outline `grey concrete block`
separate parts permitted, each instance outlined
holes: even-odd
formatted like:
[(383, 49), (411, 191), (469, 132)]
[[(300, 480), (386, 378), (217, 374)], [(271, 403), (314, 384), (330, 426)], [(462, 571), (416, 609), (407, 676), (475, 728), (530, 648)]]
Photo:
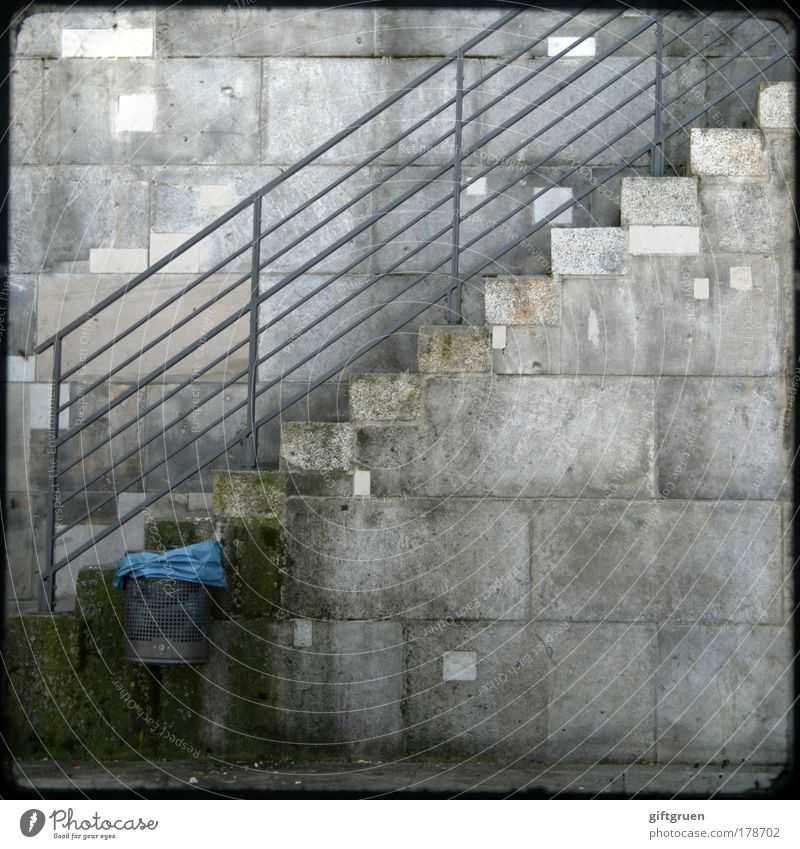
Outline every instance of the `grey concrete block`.
[[(233, 441), (245, 424), (245, 410), (246, 386), (238, 384), (216, 393), (211, 399), (204, 401), (215, 390), (221, 388), (219, 383), (199, 383), (190, 384), (165, 401), (165, 395), (175, 389), (177, 384), (155, 382), (146, 388), (146, 405), (158, 405), (142, 419), (145, 438), (156, 437), (144, 448), (145, 468), (154, 467), (146, 476), (146, 491), (152, 493), (165, 486), (180, 492), (209, 491), (212, 487), (212, 473), (215, 469), (240, 468), (243, 460), (242, 444)], [(199, 468), (204, 459), (222, 449), (225, 444), (230, 445), (228, 452), (210, 464)], [(155, 435), (181, 415), (188, 412), (186, 416), (160, 436)], [(178, 478), (193, 471), (193, 475), (178, 484)], [(212, 426), (213, 422), (225, 416), (224, 423)], [(189, 443), (186, 448), (178, 450), (185, 441)], [(174, 455), (165, 460), (168, 454)]]
[[(202, 229), (243, 199), (278, 175), (278, 169), (262, 166), (253, 166), (246, 169), (217, 166), (179, 166), (160, 168), (152, 174), (152, 209), (151, 230), (156, 233), (195, 233)], [(231, 219), (198, 244), (200, 266), (203, 271), (216, 266), (252, 239), (252, 209), (248, 208)], [(252, 257), (249, 249), (223, 267), (223, 272), (249, 271)], [(266, 243), (261, 258), (266, 259), (275, 247), (274, 238)], [(273, 212), (272, 204), (265, 204), (264, 222)]]
[(204, 694), (204, 715), (215, 718), (206, 727), (207, 743), (213, 752), (236, 750), (248, 753), (261, 749), (276, 753), (287, 747), (292, 756), (310, 760), (354, 758), (391, 759), (403, 752), (403, 726), (401, 710), (403, 687), (403, 655), (402, 628), (398, 622), (313, 622), (311, 647), (294, 646), (294, 622), (250, 621), (246, 623), (218, 623), (212, 633), (212, 642), (221, 648), (213, 653)]
[(623, 178), (621, 189), (621, 224), (627, 224), (662, 226), (673, 225), (694, 226), (699, 225), (698, 180), (690, 178)]
[[(779, 266), (769, 258), (752, 255), (715, 253), (688, 257), (630, 257), (627, 278), (610, 278), (601, 282), (588, 278), (573, 278), (563, 281), (563, 326), (561, 332), (561, 362), (564, 373), (578, 374), (727, 375), (775, 374), (782, 366), (781, 298), (785, 287)], [(754, 286), (748, 291), (738, 291), (730, 287), (730, 269), (739, 266), (750, 267)], [(695, 296), (694, 279), (708, 279), (709, 297), (701, 300)]]
[(283, 422), (281, 429), (281, 461), (282, 467), (290, 470), (295, 469), (303, 471), (347, 470), (352, 467), (354, 457), (355, 439), (355, 430), (348, 423), (325, 423), (307, 424), (291, 422)]
[[(378, 59), (321, 58), (312, 60), (273, 58), (264, 60), (262, 99), (262, 160), (271, 164), (291, 164), (323, 143), (395, 92), (406, 89), (409, 82), (431, 66), (426, 60), (398, 59), (388, 62)], [(439, 108), (444, 100), (455, 92), (455, 67), (451, 63), (414, 89), (409, 89), (400, 100), (324, 154), (319, 161), (327, 164), (357, 163), (417, 123), (422, 117)], [(437, 145), (433, 143), (453, 128), (454, 110), (450, 106), (380, 157), (383, 162), (400, 162), (419, 152), (422, 164), (452, 160), (453, 139)], [(464, 80), (469, 84), (478, 69), (476, 64), (468, 63)], [(466, 125), (464, 143), (469, 144), (477, 128)], [(475, 96), (467, 98), (465, 108), (474, 112)], [(313, 127), (303, 123), (303, 116), (315, 115)], [(303, 133), (296, 131), (302, 124)]]
[(126, 7), (108, 8), (75, 8), (57, 11), (41, 10), (36, 7), (29, 7), (16, 28), (14, 52), (17, 57), (29, 57), (60, 58), (62, 49), (62, 32), (64, 28), (83, 30), (117, 28), (122, 30), (154, 27), (156, 14), (152, 8), (130, 9)]
[(129, 170), (106, 167), (74, 168), (48, 168), (46, 172), (34, 167), (19, 167), (12, 174), (10, 188), (10, 262), (12, 269), (18, 272), (37, 272), (62, 262), (69, 271), (75, 271), (74, 262), (88, 262), (91, 248), (144, 248), (147, 243), (147, 223), (149, 212), (148, 185), (141, 175)]
[(592, 275), (625, 274), (628, 249), (626, 231), (621, 228), (564, 228), (555, 230), (551, 233), (552, 267), (554, 273), (565, 275)]
[(413, 421), (419, 416), (421, 387), (419, 376), (410, 374), (365, 374), (349, 376), (350, 421)]
[(790, 637), (785, 629), (767, 626), (692, 626), (665, 625), (658, 632), (660, 663), (657, 675), (657, 753), (660, 761), (719, 761), (763, 763), (785, 763), (788, 755), (789, 716), (791, 700), (791, 658)]
[(178, 7), (161, 10), (158, 16), (158, 53), (163, 56), (230, 56), (234, 57), (305, 56), (372, 56), (374, 47), (373, 10), (364, 8), (312, 9), (228, 7), (196, 9)]
[(551, 501), (536, 505), (532, 518), (532, 610), (535, 618), (557, 621), (646, 621), (781, 624), (783, 571), (780, 560), (781, 517), (779, 509), (766, 502), (717, 502), (625, 501), (615, 499), (613, 484), (605, 500)]
[(536, 276), (532, 277), (505, 277), (485, 279), (485, 320), (488, 325), (557, 325), (560, 320), (560, 285), (549, 276)]
[(757, 119), (759, 127), (763, 130), (796, 130), (796, 88), (793, 82), (762, 83), (759, 94), (757, 109)]
[[(194, 343), (205, 338), (205, 343), (177, 362), (166, 373), (167, 383), (194, 377), (201, 382), (223, 377), (228, 380), (247, 367), (247, 344), (235, 350), (235, 344), (249, 336), (249, 320), (246, 314), (215, 335), (209, 335), (217, 325), (240, 312), (249, 297), (247, 286), (243, 284), (204, 310), (199, 309), (235, 282), (234, 275), (214, 275), (147, 320), (140, 328), (115, 342), (108, 351), (92, 359), (91, 355), (123, 333), (129, 327), (155, 310), (169, 298), (180, 294), (196, 275), (158, 274), (149, 278), (101, 312), (97, 312), (69, 337), (63, 349), (62, 371), (83, 364), (79, 377), (86, 383), (103, 376), (132, 357), (136, 357), (131, 363), (119, 369), (112, 379), (116, 382), (139, 380)], [(38, 290), (38, 338), (42, 340), (92, 308), (104, 298), (122, 287), (131, 279), (130, 275), (59, 274), (40, 275)], [(52, 372), (52, 351), (37, 358), (37, 374), (44, 381)], [(169, 335), (140, 356), (136, 356), (144, 347), (160, 338), (165, 332)], [(202, 369), (227, 353), (228, 357), (203, 374)]]
[(690, 158), (689, 165), (690, 173), (696, 176), (712, 176), (767, 177), (768, 173), (762, 133), (758, 130), (718, 128), (708, 129), (692, 128), (690, 135)]
[(41, 164), (42, 148), (43, 111), (43, 69), (41, 61), (21, 59), (13, 62), (9, 72), (11, 132), (10, 143), (10, 161), (12, 165), (33, 164)]
[(35, 582), (35, 576), (38, 572), (38, 558), (42, 556), (43, 530), (41, 519), (46, 509), (45, 499), (43, 495), (34, 495), (26, 491), (7, 493), (4, 535), (4, 542), (8, 567), (5, 577), (5, 587), (6, 597), (13, 603), (36, 597), (38, 588)]
[(529, 583), (527, 514), (523, 508), (507, 502), (474, 502), (470, 500), (374, 499), (369, 500), (294, 498), (287, 499), (285, 543), (290, 564), (284, 588), (284, 604), (291, 615), (314, 618), (352, 619), (401, 617), (407, 619), (451, 617), (458, 619), (522, 619), (527, 616)]
[(424, 430), (410, 435), (397, 428), (376, 434), (365, 428), (358, 433), (358, 465), (371, 470), (374, 495), (422, 494), (433, 496), (589, 496), (603, 494), (612, 481), (617, 482), (620, 495), (653, 494), (654, 386), (649, 379), (538, 377), (430, 377), (426, 384)]
[[(124, 59), (87, 62), (81, 59), (63, 59), (47, 68), (45, 76), (44, 107), (48, 120), (44, 151), (45, 161), (66, 164), (215, 164), (251, 164), (257, 162), (260, 70), (256, 60), (203, 58), (190, 60), (176, 59), (169, 61)], [(120, 131), (117, 116), (121, 97), (147, 94), (156, 98), (152, 132)], [(72, 95), (64, 98), (65, 90)]]
[(37, 323), (36, 302), (37, 279), (35, 275), (9, 275), (4, 278), (0, 295), (0, 310), (2, 333), (6, 340), (8, 355), (30, 357), (33, 353)]
[(779, 378), (661, 378), (656, 395), (658, 491), (667, 498), (776, 498), (783, 489), (787, 465), (785, 434), (781, 425), (785, 394), (784, 381)]
[[(534, 751), (546, 737), (549, 684), (547, 680), (548, 657), (537, 638), (544, 636), (542, 627), (520, 624), (485, 622), (472, 624), (446, 621), (426, 621), (407, 624), (405, 629), (407, 677), (403, 712), (407, 722), (407, 749), (411, 756), (480, 757), (502, 761), (513, 758), (534, 759)], [(445, 652), (475, 652), (475, 680), (443, 680), (443, 660)]]
[(488, 372), (491, 368), (491, 353), (489, 336), (485, 328), (453, 325), (445, 327), (430, 326), (421, 329), (418, 338), (418, 368), (420, 372), (430, 374), (434, 373), (451, 374)]
[(792, 239), (793, 215), (791, 200), (784, 177), (782, 183), (763, 183), (723, 181), (717, 182), (701, 181), (700, 197), (703, 226), (701, 244), (704, 251), (716, 252), (762, 253), (768, 255), (781, 254), (788, 239)]
[(500, 375), (541, 374), (559, 374), (561, 370), (561, 354), (560, 349), (561, 327), (510, 326), (505, 329), (505, 347), (492, 349), (493, 372)]
[(650, 761), (654, 759), (654, 674), (657, 664), (656, 629), (654, 625), (591, 624), (549, 625), (537, 622), (537, 628), (551, 637), (544, 646), (550, 665), (547, 739), (539, 751), (539, 758), (548, 760), (613, 761)]
[[(265, 359), (259, 370), (261, 380), (301, 381), (315, 378), (335, 367), (340, 369), (331, 380), (342, 382), (351, 373), (416, 371), (417, 365), (417, 336), (420, 326), (446, 322), (446, 306), (443, 301), (405, 324), (399, 331), (384, 339), (387, 327), (400, 322), (445, 285), (444, 278), (437, 277), (404, 291), (414, 278), (392, 275), (377, 281), (368, 274), (347, 274), (335, 283), (327, 285), (331, 276), (305, 275), (273, 292), (260, 308), (261, 327), (265, 328), (260, 341), (260, 353)], [(281, 285), (282, 277), (270, 275), (261, 279), (262, 292)]]

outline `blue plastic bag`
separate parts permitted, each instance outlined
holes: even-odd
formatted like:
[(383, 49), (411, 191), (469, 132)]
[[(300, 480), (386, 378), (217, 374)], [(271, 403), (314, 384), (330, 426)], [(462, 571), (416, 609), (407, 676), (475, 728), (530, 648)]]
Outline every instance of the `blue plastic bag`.
[(122, 589), (124, 585), (124, 578), (163, 578), (194, 583), (200, 583), (206, 586), (224, 588), (228, 586), (221, 562), (222, 549), (219, 541), (211, 540), (162, 552), (141, 552), (127, 554), (118, 561), (113, 583), (114, 588)]

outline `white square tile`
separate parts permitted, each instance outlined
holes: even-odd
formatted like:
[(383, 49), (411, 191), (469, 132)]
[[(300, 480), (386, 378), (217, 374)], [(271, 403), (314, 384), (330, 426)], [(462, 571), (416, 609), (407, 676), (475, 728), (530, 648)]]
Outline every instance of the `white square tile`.
[(730, 287), (733, 289), (743, 291), (751, 290), (753, 285), (752, 280), (751, 267), (730, 267)]
[(507, 331), (505, 325), (495, 325), (492, 329), (492, 348), (496, 350), (503, 350), (506, 348), (507, 340)]
[(152, 132), (155, 125), (156, 95), (152, 92), (119, 95), (116, 123), (116, 132)]
[(371, 475), (369, 471), (364, 471), (358, 470), (354, 472), (353, 481), (353, 495), (358, 496), (369, 497), (371, 493)]
[(472, 651), (454, 651), (443, 653), (443, 681), (474, 681), (477, 677), (477, 653)]
[(596, 46), (595, 37), (587, 38), (579, 43), (581, 37), (548, 37), (548, 56), (552, 57), (559, 54), (574, 43), (575, 47), (569, 50), (562, 58), (585, 57), (591, 57), (596, 55)]
[(709, 299), (710, 293), (710, 280), (707, 278), (694, 278), (693, 285), (694, 299)]
[(231, 184), (207, 184), (198, 186), (198, 194), (197, 203), (200, 211), (220, 211), (228, 209), (234, 206), (238, 203), (239, 199)]
[(27, 357), (15, 355), (6, 357), (6, 378), (8, 382), (32, 382), (35, 378), (35, 368), (36, 358), (32, 355)]
[(308, 647), (312, 646), (313, 640), (313, 624), (312, 620), (302, 619), (293, 620), (293, 645), (296, 647)]
[[(149, 262), (150, 266), (168, 255), (190, 238), (194, 234), (188, 233), (150, 233)], [(178, 256), (162, 269), (160, 273), (176, 273), (195, 274), (200, 272), (201, 245), (197, 244)]]
[[(542, 220), (549, 214), (573, 198), (573, 189), (566, 187), (551, 187), (533, 201), (533, 219), (534, 223)], [(572, 207), (564, 211), (549, 222), (553, 224), (559, 224), (569, 225), (573, 222)], [(535, 187), (536, 195), (546, 187)]]
[(466, 190), (466, 194), (470, 196), (485, 196), (487, 189), (487, 184), (486, 177), (482, 177), (467, 186)]

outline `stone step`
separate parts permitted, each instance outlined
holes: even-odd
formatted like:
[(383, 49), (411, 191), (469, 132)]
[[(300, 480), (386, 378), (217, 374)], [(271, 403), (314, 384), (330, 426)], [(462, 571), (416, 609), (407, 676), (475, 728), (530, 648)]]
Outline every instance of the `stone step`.
[(796, 132), (797, 128), (796, 119), (796, 85), (792, 82), (763, 82), (760, 89), (757, 106), (756, 123), (763, 131), (771, 131), (780, 130)]

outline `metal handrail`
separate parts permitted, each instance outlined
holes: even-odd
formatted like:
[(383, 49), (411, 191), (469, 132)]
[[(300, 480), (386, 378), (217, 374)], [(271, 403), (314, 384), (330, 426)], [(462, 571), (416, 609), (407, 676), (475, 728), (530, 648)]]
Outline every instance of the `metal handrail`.
[[(245, 467), (256, 465), (257, 431), (357, 359), (444, 299), (448, 321), (461, 320), (461, 284), (476, 275), (649, 152), (652, 174), (663, 173), (664, 142), (789, 54), (785, 47), (741, 81), (726, 84), (722, 93), (664, 131), (661, 116), (693, 88), (714, 75), (779, 28), (765, 32), (678, 94), (664, 100), (663, 80), (748, 20), (747, 15), (668, 68), (663, 61), (664, 49), (709, 17), (702, 15), (674, 35), (666, 28), (663, 8), (634, 24), (600, 53), (577, 66), (569, 75), (466, 147), (462, 143), (462, 130), (569, 53), (573, 43), (541, 63), (465, 118), (464, 99), (570, 21), (569, 14), (501, 60), (473, 83), (464, 82), (464, 54), (515, 18), (524, 9), (514, 8), (373, 108), (158, 261), (37, 346), (37, 354), (53, 348), (46, 566), (42, 571), (42, 605), (53, 607), (55, 573), (237, 445), (243, 446)], [(656, 27), (656, 52), (642, 54), (571, 108), (577, 110), (644, 62), (655, 58), (656, 76), (567, 140), (515, 174), (510, 181), (464, 212), (460, 206), (460, 193), (569, 117), (559, 115), (463, 182), (462, 163), (651, 27)], [(513, 201), (510, 210), (465, 243), (460, 226), (530, 174), (652, 87), (654, 107), (560, 176), (562, 180), (586, 166), (599, 153), (654, 120), (652, 138), (567, 201), (462, 272), (460, 258), (475, 245), (550, 189), (546, 186), (524, 201)], [(283, 216), (264, 230), (261, 215), (263, 197), (455, 61), (455, 94)], [(252, 208), (252, 236), (244, 244), (93, 351), (88, 359), (62, 372), (62, 344), (67, 337), (229, 221)], [(61, 435), (57, 416), (103, 385), (248, 280), (248, 301), (204, 334), (202, 339), (189, 344)], [(62, 494), (60, 478), (98, 450), (247, 345), (247, 365), (156, 431), (70, 492)], [(452, 138), (454, 155), (424, 180), (419, 180), (261, 292), (260, 274), (434, 148)], [(384, 248), (394, 244), (405, 232), (448, 203), (453, 204), (450, 221), (418, 245), (304, 324), (303, 328), (262, 354), (257, 349), (263, 334)], [(454, 107), (453, 126), (428, 145), (390, 169), (383, 179), (360, 191), (265, 258), (260, 254), (264, 240), (449, 108)], [(102, 439), (67, 463), (59, 463), (58, 450), (143, 387), (151, 385), (203, 344), (248, 317), (248, 334), (122, 424), (109, 429)], [(144, 326), (155, 316), (249, 251), (250, 268), (192, 312), (61, 403), (60, 386), (92, 361)], [(122, 482), (113, 494), (88, 508), (69, 523), (56, 521), (64, 506), (189, 416), (197, 408), (243, 379), (247, 381), (244, 398), (149, 464), (137, 476)], [(328, 277), (309, 293), (262, 322), (259, 316), (261, 305), (419, 193), (425, 186), (449, 173), (450, 191)], [(141, 503), (56, 560), (57, 542), (80, 523), (244, 409), (246, 422), (222, 438), (222, 447), (203, 456), (165, 486), (145, 495)], [(293, 394), (280, 400), (260, 416), (257, 401), (289, 376), (437, 272), (447, 275), (449, 283)], [(391, 294), (284, 368), (280, 376), (258, 383), (259, 368), (421, 252), (439, 243), (445, 255)], [(580, 42), (602, 31), (630, 6), (623, 4), (580, 37)]]

